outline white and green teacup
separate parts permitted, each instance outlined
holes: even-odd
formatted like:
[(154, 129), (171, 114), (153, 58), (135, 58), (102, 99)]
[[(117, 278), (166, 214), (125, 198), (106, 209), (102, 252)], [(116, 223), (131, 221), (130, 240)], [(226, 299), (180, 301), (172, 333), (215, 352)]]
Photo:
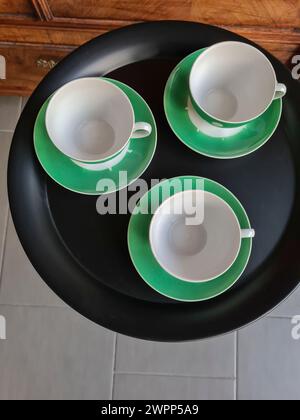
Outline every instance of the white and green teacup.
[(239, 253), (244, 238), (253, 238), (256, 232), (252, 229), (242, 229), (234, 211), (223, 199), (207, 191), (197, 190), (186, 190), (177, 193), (165, 200), (158, 208), (152, 218), (149, 230), (149, 240), (152, 252), (160, 266), (168, 273), (178, 279), (189, 282), (206, 282), (212, 280), (225, 273), (234, 263)]
[(135, 122), (134, 110), (128, 97), (120, 88), (105, 78), (89, 77), (91, 78), (81, 78), (70, 82), (60, 88), (52, 97), (47, 108), (45, 120), (47, 132), (54, 145), (65, 155), (75, 161), (82, 162), (87, 164), (104, 162), (120, 154), (126, 147), (131, 138), (143, 138), (151, 135), (152, 127), (148, 122)]
[(246, 43), (231, 41), (215, 44), (204, 51), (193, 64), (189, 79), (189, 92), (193, 107), (199, 116), (209, 123), (218, 127), (231, 128), (243, 125), (257, 118), (266, 111), (274, 99), (282, 98), (286, 92), (286, 85), (277, 82), (273, 66), (264, 54), (256, 48)]

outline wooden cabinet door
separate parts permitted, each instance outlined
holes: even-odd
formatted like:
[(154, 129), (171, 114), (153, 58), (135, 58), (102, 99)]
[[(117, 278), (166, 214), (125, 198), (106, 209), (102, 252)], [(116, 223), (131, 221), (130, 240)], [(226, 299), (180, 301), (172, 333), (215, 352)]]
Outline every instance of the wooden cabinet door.
[(21, 20), (36, 19), (36, 13), (35, 8), (31, 0), (0, 0), (0, 19), (8, 19), (6, 20), (14, 19)]
[(189, 19), (192, 4), (192, 0), (154, 0), (150, 1), (130, 0), (78, 0), (47, 0), (55, 20), (74, 21), (81, 21), (82, 23), (91, 24), (101, 20), (106, 20), (124, 22), (129, 22), (147, 20), (178, 19)]
[(75, 21), (80, 21), (91, 24), (96, 21), (105, 20), (124, 22), (157, 20), (168, 19), (191, 20), (224, 26), (253, 26), (275, 28), (300, 28), (299, 0), (205, 0), (153, 0), (149, 1), (131, 0), (40, 0), (40, 3), (46, 4), (51, 11), (54, 20)]

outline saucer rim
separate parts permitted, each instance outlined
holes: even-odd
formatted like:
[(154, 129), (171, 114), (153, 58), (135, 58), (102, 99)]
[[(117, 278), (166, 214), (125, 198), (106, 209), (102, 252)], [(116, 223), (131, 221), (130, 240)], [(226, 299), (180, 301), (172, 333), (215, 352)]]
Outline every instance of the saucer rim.
[[(145, 277), (142, 273), (135, 260), (132, 249), (136, 245), (131, 246), (130, 236), (131, 234), (131, 226), (133, 219), (136, 215), (132, 212), (128, 225), (127, 234), (127, 244), (128, 250), (132, 264), (143, 281), (156, 292), (174, 301), (189, 303), (193, 303), (207, 301), (215, 298), (225, 293), (233, 287), (244, 273), (248, 265), (252, 253), (253, 243), (253, 238), (248, 238), (249, 247), (246, 258), (240, 273), (231, 283), (230, 285), (220, 292), (205, 298), (190, 299), (186, 299), (172, 296), (162, 292), (153, 286)], [(221, 184), (209, 178), (192, 175), (182, 175), (180, 176), (174, 177), (164, 180), (146, 192), (140, 199), (141, 200), (147, 196), (148, 196), (151, 191), (163, 183), (176, 179), (190, 178), (191, 179), (202, 179), (213, 183), (222, 188), (235, 199), (237, 204), (244, 214), (247, 224), (247, 228), (251, 228), (251, 224), (247, 213), (240, 201), (231, 191)], [(173, 276), (168, 273), (158, 263), (158, 268), (168, 275), (172, 279), (183, 283), (188, 287), (202, 286), (206, 283), (212, 283), (221, 276), (216, 277), (208, 282), (187, 282)], [(242, 249), (242, 244), (235, 261), (238, 259)], [(226, 275), (227, 272), (232, 269), (232, 265), (222, 276)], [(149, 242), (149, 235), (146, 236), (146, 241)], [(236, 216), (240, 223), (238, 216)], [(150, 227), (151, 220), (149, 224)]]
[[(151, 124), (153, 123), (152, 132), (149, 137), (153, 135), (153, 150), (146, 164), (139, 175), (131, 180), (125, 185), (120, 188), (112, 189), (104, 193), (96, 190), (92, 192), (83, 191), (79, 189), (75, 189), (65, 185), (61, 182), (55, 179), (54, 175), (47, 170), (42, 160), (39, 155), (36, 145), (36, 127), (38, 119), (41, 118), (40, 115), (48, 104), (51, 98), (51, 95), (44, 101), (38, 112), (37, 116), (35, 120), (33, 131), (33, 143), (36, 156), (41, 166), (46, 174), (55, 182), (62, 187), (72, 192), (84, 195), (91, 196), (99, 196), (104, 194), (108, 194), (115, 193), (122, 190), (126, 188), (139, 179), (148, 168), (153, 160), (157, 147), (157, 140), (158, 136), (157, 127), (156, 121), (153, 113), (150, 107), (143, 97), (134, 89), (130, 86), (120, 81), (109, 78), (105, 78), (107, 80), (113, 83), (122, 90), (124, 87), (129, 89), (133, 95), (139, 97), (142, 101), (150, 116), (149, 120), (152, 119)], [(74, 163), (68, 156), (64, 155), (66, 159), (72, 162), (74, 169), (76, 169), (76, 167), (82, 171), (90, 171), (87, 169), (82, 168)], [(58, 150), (59, 153), (63, 155), (63, 153), (52, 143), (54, 148)], [(49, 136), (45, 126), (44, 127), (44, 131), (49, 138)], [(93, 170), (94, 173), (101, 173), (102, 171)], [(132, 139), (132, 137), (127, 144), (129, 144)], [(132, 104), (133, 109), (136, 107)], [(109, 162), (110, 158), (105, 161)], [(98, 163), (90, 163), (92, 165)], [(51, 141), (50, 137), (48, 141)], [(103, 79), (104, 77), (99, 77)], [(46, 113), (46, 109), (44, 112)]]
[[(282, 102), (282, 98), (278, 98), (273, 100), (269, 107), (271, 107), (274, 102), (278, 101), (280, 107), (277, 120), (272, 130), (263, 142), (256, 147), (251, 150), (240, 153), (234, 155), (224, 156), (206, 152), (204, 151), (199, 151), (197, 148), (190, 145), (183, 138), (174, 128), (168, 111), (167, 110), (167, 91), (170, 90), (171, 78), (174, 77), (175, 72), (181, 67), (183, 63), (194, 55), (195, 55), (195, 60), (209, 47), (204, 47), (193, 52), (188, 55), (181, 60), (175, 67), (170, 74), (165, 85), (163, 97), (163, 103), (165, 115), (169, 126), (177, 138), (187, 147), (197, 153), (204, 156), (211, 158), (223, 160), (236, 159), (249, 155), (260, 149), (262, 147), (268, 142), (273, 135), (277, 129), (281, 119), (283, 106)], [(262, 119), (265, 113), (268, 109), (255, 119), (256, 120)], [(252, 120), (245, 124), (246, 125), (253, 122)], [(208, 137), (205, 133), (202, 133), (203, 136)], [(197, 131), (196, 127), (193, 128)], [(232, 136), (228, 136), (229, 139)]]

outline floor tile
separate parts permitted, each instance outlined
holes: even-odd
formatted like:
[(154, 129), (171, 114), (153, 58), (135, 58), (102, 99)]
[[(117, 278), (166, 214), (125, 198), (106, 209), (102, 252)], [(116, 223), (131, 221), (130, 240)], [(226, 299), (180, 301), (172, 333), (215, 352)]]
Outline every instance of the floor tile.
[(209, 379), (190, 377), (162, 376), (158, 375), (145, 375), (123, 374), (116, 374), (114, 382), (114, 391), (113, 398), (116, 400), (130, 400), (134, 399), (139, 400), (189, 400), (234, 400), (234, 380), (226, 379)]
[(97, 326), (70, 309), (64, 308), (53, 308), (6, 306), (0, 305), (0, 312), (6, 319), (6, 340), (0, 340), (0, 399), (23, 399), (27, 400), (52, 399), (111, 399), (112, 381), (112, 370), (114, 350), (114, 333)]
[(21, 105), (21, 98), (14, 96), (0, 96), (0, 130), (9, 130), (14, 131), (17, 121), (19, 117)]
[[(0, 277), (1, 275), (2, 258), (4, 243), (6, 227), (8, 212), (7, 185), (7, 175), (6, 177), (7, 169), (7, 163), (9, 151), (12, 135), (11, 133), (6, 133), (0, 132)], [(0, 279), (0, 287), (1, 285), (1, 277)]]
[(260, 400), (264, 399), (271, 400), (281, 400), (300, 399), (300, 365), (299, 361), (300, 349), (300, 340), (296, 340), (292, 338), (292, 325), (290, 319), (266, 318), (242, 330), (238, 334), (238, 380), (237, 384), (238, 398), (244, 400)]
[(128, 373), (158, 373), (175, 374), (192, 375), (208, 377), (223, 377), (230, 378), (234, 377), (235, 345), (235, 336), (233, 334), (213, 339), (186, 343), (165, 343), (149, 342), (126, 337), (122, 335), (118, 335), (117, 339), (116, 360), (116, 371)]
[(56, 306), (65, 306), (64, 302), (46, 285), (35, 270), (27, 257), (21, 245), (16, 233), (12, 220), (10, 215), (8, 223), (6, 242), (5, 246), (0, 294), (0, 303), (4, 304), (21, 305)]
[(30, 97), (22, 97), (21, 109), (23, 110), (29, 98)]
[(296, 315), (300, 315), (300, 287), (298, 287), (287, 300), (280, 304), (274, 311), (269, 314), (269, 316), (290, 317), (292, 317)]

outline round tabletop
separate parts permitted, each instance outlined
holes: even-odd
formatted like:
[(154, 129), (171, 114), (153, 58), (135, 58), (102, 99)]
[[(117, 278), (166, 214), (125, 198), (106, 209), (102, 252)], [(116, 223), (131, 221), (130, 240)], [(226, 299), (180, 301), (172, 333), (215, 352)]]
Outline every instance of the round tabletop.
[[(189, 149), (175, 137), (166, 120), (163, 107), (163, 91), (169, 75), (179, 61), (193, 51), (227, 39), (253, 43), (233, 33), (211, 26), (189, 22), (161, 21), (133, 25), (102, 35), (84, 45), (60, 62), (44, 79), (29, 99), (16, 128), (10, 153), (8, 171), (8, 191), (12, 216), (21, 242), (32, 264), (46, 283), (68, 304), (83, 315), (102, 326), (121, 333), (141, 338), (162, 341), (179, 341), (205, 338), (232, 331), (255, 320), (274, 308), (293, 291), (300, 281), (300, 260), (298, 256), (300, 244), (299, 198), (300, 120), (300, 86), (281, 63), (264, 50), (274, 67), (279, 81), (287, 85), (288, 92), (283, 101), (283, 114), (278, 128), (268, 143), (255, 153), (238, 159), (220, 160), (202, 156)], [(48, 177), (37, 160), (33, 145), (33, 128), (38, 113), (45, 100), (59, 87), (75, 78), (101, 75), (122, 81), (136, 90), (147, 101), (155, 117), (158, 129), (158, 143), (155, 155), (143, 177), (149, 184), (151, 179), (161, 179), (184, 175), (195, 175), (213, 179), (231, 190), (243, 204), (256, 231), (252, 255), (246, 271), (234, 287), (222, 295), (209, 301), (193, 303), (176, 302), (160, 295), (146, 285), (136, 272), (130, 259), (127, 244), (127, 231), (130, 214), (101, 215), (96, 212), (97, 197), (80, 195), (64, 189)], [(132, 191), (125, 190), (129, 200)]]

